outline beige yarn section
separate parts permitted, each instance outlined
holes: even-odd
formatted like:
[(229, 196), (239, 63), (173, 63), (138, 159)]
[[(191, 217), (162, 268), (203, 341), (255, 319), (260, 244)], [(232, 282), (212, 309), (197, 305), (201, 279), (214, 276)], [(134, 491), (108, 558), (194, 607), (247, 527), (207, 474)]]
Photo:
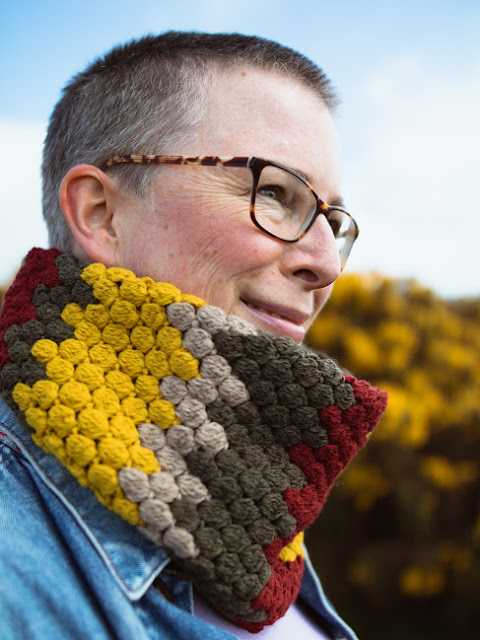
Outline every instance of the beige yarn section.
[(191, 452), (199, 449), (215, 455), (229, 446), (223, 426), (208, 419), (207, 406), (219, 398), (232, 408), (250, 398), (244, 383), (234, 376), (228, 361), (217, 353), (211, 336), (221, 331), (229, 331), (236, 335), (256, 335), (256, 330), (249, 324), (234, 316), (227, 316), (221, 309), (205, 305), (197, 310), (187, 301), (166, 305), (167, 316), (172, 326), (182, 332), (182, 346), (200, 362), (200, 377), (185, 381), (175, 375), (167, 376), (160, 381), (160, 392), (164, 399), (172, 403), (180, 423), (164, 430), (154, 424), (144, 423), (138, 426), (142, 446), (153, 451), (160, 465), (161, 471), (148, 475), (137, 469), (125, 467), (118, 472), (119, 483), (127, 498), (138, 505), (140, 516), (146, 525), (138, 528), (156, 543), (164, 546), (180, 559), (196, 557), (200, 553), (191, 532), (177, 525), (171, 507), (173, 502), (180, 499), (189, 504), (196, 505), (211, 498), (207, 488), (199, 478), (189, 473), (184, 457)]

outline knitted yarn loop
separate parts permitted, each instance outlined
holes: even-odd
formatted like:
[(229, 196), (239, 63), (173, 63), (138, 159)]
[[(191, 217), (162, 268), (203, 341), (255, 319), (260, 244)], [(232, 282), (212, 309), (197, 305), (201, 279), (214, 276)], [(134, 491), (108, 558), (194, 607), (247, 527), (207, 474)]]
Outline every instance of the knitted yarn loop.
[(2, 395), (38, 446), (52, 454), (106, 506), (165, 549), (215, 609), (241, 627), (255, 633), (283, 616), (298, 594), (303, 570), (303, 532), (318, 516), (332, 483), (363, 444), (386, 408), (386, 393), (343, 373), (333, 360), (308, 352), (289, 339), (273, 337), (191, 295), (180, 292), (174, 285), (137, 277), (127, 269), (82, 262), (55, 249), (30, 251), (15, 281), (5, 295), (0, 320), (0, 386)]

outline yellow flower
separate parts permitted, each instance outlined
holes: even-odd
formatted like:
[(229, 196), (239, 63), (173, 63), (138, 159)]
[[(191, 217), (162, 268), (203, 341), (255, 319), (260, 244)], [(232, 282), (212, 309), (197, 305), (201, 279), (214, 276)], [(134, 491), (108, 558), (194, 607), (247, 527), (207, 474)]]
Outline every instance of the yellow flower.
[(441, 567), (428, 567), (410, 566), (403, 570), (400, 576), (399, 583), (400, 590), (404, 595), (416, 598), (426, 598), (439, 594), (445, 587), (445, 576)]
[(424, 456), (420, 463), (420, 469), (423, 476), (440, 489), (456, 489), (462, 484), (476, 481), (479, 475), (479, 469), (476, 463), (472, 461), (468, 461), (450, 462), (447, 458), (440, 456)]
[(339, 488), (340, 492), (353, 498), (356, 510), (359, 511), (367, 511), (372, 508), (376, 501), (390, 493), (391, 489), (390, 484), (380, 469), (374, 466), (356, 461), (344, 472), (342, 479), (342, 483)]

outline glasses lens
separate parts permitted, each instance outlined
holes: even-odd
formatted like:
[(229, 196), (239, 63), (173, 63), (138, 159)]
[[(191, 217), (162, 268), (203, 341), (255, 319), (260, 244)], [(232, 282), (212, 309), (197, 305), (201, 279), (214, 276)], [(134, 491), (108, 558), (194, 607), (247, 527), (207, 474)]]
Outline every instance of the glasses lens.
[[(280, 239), (287, 240), (296, 240), (310, 224), (317, 210), (317, 201), (313, 193), (305, 183), (290, 173), (278, 167), (266, 166), (261, 173), (255, 193), (255, 220), (266, 231)], [(357, 235), (357, 226), (349, 214), (341, 209), (331, 208), (327, 214), (327, 219), (332, 230), (340, 256), (342, 269), (345, 264)]]
[(343, 268), (347, 260), (354, 242), (356, 238), (357, 232), (356, 224), (348, 213), (340, 209), (331, 209), (327, 215), (327, 219), (334, 235), (337, 248), (339, 252), (341, 261), (341, 267)]
[(313, 194), (303, 182), (288, 172), (280, 168), (272, 166), (267, 166), (262, 170), (255, 194), (255, 218), (261, 227), (278, 238), (285, 240), (295, 240), (302, 232), (304, 227), (316, 209), (316, 200)]

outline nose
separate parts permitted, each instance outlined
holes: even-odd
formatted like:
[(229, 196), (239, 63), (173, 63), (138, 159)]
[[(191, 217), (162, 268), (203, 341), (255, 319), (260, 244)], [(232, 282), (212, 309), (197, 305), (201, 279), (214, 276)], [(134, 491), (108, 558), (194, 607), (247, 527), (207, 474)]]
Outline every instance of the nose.
[(292, 276), (301, 280), (303, 285), (310, 289), (320, 289), (333, 283), (341, 273), (341, 264), (340, 257), (332, 230), (325, 216), (319, 215), (306, 235), (295, 243), (289, 244), (283, 265), (288, 275)]

